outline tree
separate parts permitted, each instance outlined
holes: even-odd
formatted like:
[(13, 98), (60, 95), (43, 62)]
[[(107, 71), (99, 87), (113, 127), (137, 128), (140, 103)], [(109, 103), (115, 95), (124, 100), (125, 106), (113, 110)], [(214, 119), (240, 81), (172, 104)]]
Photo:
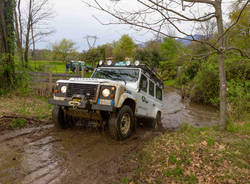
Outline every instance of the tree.
[(14, 18), (15, 22), (15, 28), (16, 44), (19, 57), (23, 66), (27, 67), (28, 65), (29, 54), (30, 46), (33, 45), (33, 54), (35, 50), (35, 43), (54, 32), (48, 25), (48, 23), (53, 17), (53, 12), (49, 5), (49, 0), (14, 0), (15, 4)]
[[(237, 25), (236, 25), (230, 30), (228, 35), (227, 36), (227, 44), (230, 44), (232, 47), (241, 49), (245, 53), (249, 56), (250, 52), (250, 35), (249, 37), (250, 31), (250, 22), (249, 24), (250, 16), (250, 6), (249, 4), (246, 8), (246, 10), (242, 12), (241, 19), (240, 18)], [(235, 2), (232, 7), (232, 11), (229, 16), (231, 24), (235, 22), (239, 16), (239, 15), (241, 12), (241, 7), (239, 2)]]
[(127, 35), (123, 35), (118, 42), (115, 43), (115, 46), (113, 50), (114, 59), (115, 61), (119, 61), (123, 60), (127, 57), (131, 57), (133, 53), (133, 51), (135, 47), (135, 45), (132, 39)]
[(13, 16), (14, 4), (13, 0), (1, 0), (0, 3), (0, 67), (0, 87), (4, 87), (8, 86), (13, 87), (15, 82), (15, 74), (14, 55), (14, 48), (15, 50), (14, 43), (15, 39), (14, 37), (14, 33)]
[(64, 61), (65, 63), (67, 58), (71, 53), (72, 53), (76, 51), (78, 49), (75, 46), (75, 42), (71, 41), (73, 40), (67, 39), (62, 39), (59, 43), (55, 42), (56, 43), (52, 44), (52, 48), (54, 55), (54, 59), (59, 59)]
[(160, 46), (161, 56), (163, 60), (174, 60), (178, 55), (179, 51), (181, 48), (180, 42), (179, 44), (175, 39), (171, 38), (165, 38), (163, 42), (162, 42)]
[(88, 52), (83, 53), (83, 57), (82, 57), (85, 62), (92, 65), (94, 67), (96, 64), (97, 63), (101, 60), (102, 60), (106, 59), (104, 57), (104, 50), (100, 47), (96, 47), (98, 48), (92, 48), (87, 51)]
[[(128, 24), (135, 27), (148, 30), (156, 33), (159, 35), (172, 38), (183, 38), (185, 36), (184, 40), (189, 40), (208, 45), (211, 50), (205, 55), (217, 54), (218, 56), (220, 87), (220, 127), (224, 129), (227, 125), (227, 114), (226, 91), (226, 80), (224, 60), (225, 60), (225, 52), (233, 50), (238, 50), (240, 49), (227, 47), (225, 40), (225, 38), (229, 31), (233, 27), (238, 23), (242, 14), (249, 2), (249, 0), (242, 0), (241, 7), (239, 14), (234, 22), (226, 29), (224, 29), (222, 13), (222, 0), (160, 0), (162, 1), (154, 0), (137, 0), (136, 4), (133, 9), (129, 8), (126, 11), (121, 1), (111, 6), (105, 5), (99, 0), (93, 0), (93, 4), (85, 1), (86, 4), (99, 10), (107, 13), (115, 18), (115, 22), (109, 22), (105, 24)], [(205, 40), (199, 40), (194, 37), (195, 31), (199, 23), (203, 23), (211, 20), (216, 20), (217, 34), (217, 38), (215, 43), (211, 43)], [(179, 35), (174, 35), (167, 30), (175, 30)], [(184, 28), (181, 24), (187, 24)], [(191, 28), (188, 31), (187, 28)]]

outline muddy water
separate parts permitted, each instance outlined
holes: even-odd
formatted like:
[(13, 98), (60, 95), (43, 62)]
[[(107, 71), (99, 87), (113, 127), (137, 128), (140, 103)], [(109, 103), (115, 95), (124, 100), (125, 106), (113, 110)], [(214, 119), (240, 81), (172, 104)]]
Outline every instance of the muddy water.
[(217, 110), (209, 106), (202, 105), (193, 103), (190, 103), (188, 99), (184, 100), (182, 99), (179, 91), (175, 89), (170, 87), (166, 87), (165, 92), (164, 102), (163, 121), (163, 126), (166, 128), (170, 129), (174, 129), (179, 128), (181, 124), (186, 123), (190, 124), (197, 127), (212, 126), (217, 124), (219, 120)]
[[(38, 184), (44, 184), (48, 183), (53, 184), (79, 184), (97, 184), (117, 182), (118, 183), (121, 178), (129, 176), (136, 170), (138, 164), (133, 160), (137, 150), (141, 148), (144, 142), (146, 142), (154, 136), (159, 134), (143, 128), (139, 128), (131, 138), (122, 142), (118, 142), (111, 139), (105, 132), (101, 132), (91, 129), (82, 129), (79, 127), (74, 129), (58, 131), (54, 129), (53, 125), (49, 124), (33, 128), (26, 128), (21, 130), (9, 131), (8, 130), (0, 132), (0, 184), (27, 184), (31, 183)], [(183, 121), (197, 126), (211, 125), (217, 123), (217, 114), (215, 110), (208, 107), (201, 106), (182, 101), (180, 96), (175, 89), (167, 88), (164, 103), (164, 110), (163, 117), (164, 127), (173, 129), (180, 126)]]

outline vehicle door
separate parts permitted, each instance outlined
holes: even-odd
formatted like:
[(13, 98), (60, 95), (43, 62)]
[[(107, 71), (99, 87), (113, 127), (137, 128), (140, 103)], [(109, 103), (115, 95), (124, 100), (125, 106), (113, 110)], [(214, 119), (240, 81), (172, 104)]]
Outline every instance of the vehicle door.
[(149, 101), (148, 100), (148, 78), (143, 74), (141, 74), (139, 86), (139, 91), (136, 96), (137, 104), (137, 110), (136, 114), (140, 116), (147, 117), (148, 117), (149, 106), (148, 105)]
[(149, 109), (148, 113), (149, 117), (154, 118), (155, 118), (156, 101), (155, 98), (155, 83), (151, 80), (149, 78), (149, 83), (148, 98), (148, 105)]

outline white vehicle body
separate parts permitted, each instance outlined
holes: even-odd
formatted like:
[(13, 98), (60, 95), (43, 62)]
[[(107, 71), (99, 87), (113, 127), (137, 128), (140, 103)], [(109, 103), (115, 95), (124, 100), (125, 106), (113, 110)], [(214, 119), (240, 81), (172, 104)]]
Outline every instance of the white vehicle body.
[[(139, 71), (139, 77), (137, 81), (133, 82), (126, 82), (126, 83), (122, 81), (115, 81), (125, 86), (127, 92), (124, 93), (120, 98), (119, 102), (116, 107), (120, 108), (121, 107), (125, 99), (129, 98), (134, 99), (136, 103), (135, 116), (140, 117), (156, 118), (157, 112), (162, 112), (163, 104), (162, 100), (156, 98), (156, 89), (157, 83), (152, 80), (148, 74), (143, 74), (142, 69), (134, 68), (130, 67), (129, 69), (138, 69)], [(143, 75), (147, 78), (147, 90), (145, 91), (141, 90), (139, 85), (141, 80), (141, 79), (142, 74)], [(154, 95), (150, 95), (149, 92), (149, 84), (151, 81), (154, 85)], [(102, 67), (95, 69), (96, 72), (96, 70), (100, 70), (103, 68), (107, 69), (111, 69), (114, 67)], [(127, 69), (126, 67), (116, 67), (116, 70), (120, 70)], [(108, 81), (106, 82), (110, 82), (114, 83), (114, 81)], [(94, 76), (92, 75), (91, 79)], [(100, 80), (104, 80), (102, 79), (97, 79)]]
[[(87, 119), (93, 119), (99, 121), (107, 121), (113, 123), (113, 130), (111, 126), (111, 132), (121, 129), (116, 136), (120, 136), (120, 138), (126, 138), (131, 134), (133, 123), (134, 125), (137, 118), (149, 118), (155, 120), (160, 121), (162, 112), (163, 104), (162, 98), (163, 96), (163, 83), (149, 68), (144, 66), (102, 66), (95, 69), (91, 77), (92, 78), (72, 78), (68, 80), (58, 80), (57, 83), (56, 92), (53, 98), (49, 102), (59, 107), (55, 110), (57, 122), (66, 115), (57, 115), (63, 112), (69, 116), (78, 116)], [(114, 117), (112, 116), (117, 116), (116, 120), (109, 121)], [(123, 133), (127, 127), (127, 133), (121, 134)]]

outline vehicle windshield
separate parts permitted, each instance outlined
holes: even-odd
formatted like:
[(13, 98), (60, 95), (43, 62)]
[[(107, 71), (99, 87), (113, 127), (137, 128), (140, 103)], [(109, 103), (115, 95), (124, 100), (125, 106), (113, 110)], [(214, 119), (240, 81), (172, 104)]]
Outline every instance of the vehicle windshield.
[(92, 78), (106, 79), (122, 81), (131, 82), (136, 82), (138, 80), (139, 76), (139, 69), (130, 69), (106, 68), (97, 68), (92, 76)]

